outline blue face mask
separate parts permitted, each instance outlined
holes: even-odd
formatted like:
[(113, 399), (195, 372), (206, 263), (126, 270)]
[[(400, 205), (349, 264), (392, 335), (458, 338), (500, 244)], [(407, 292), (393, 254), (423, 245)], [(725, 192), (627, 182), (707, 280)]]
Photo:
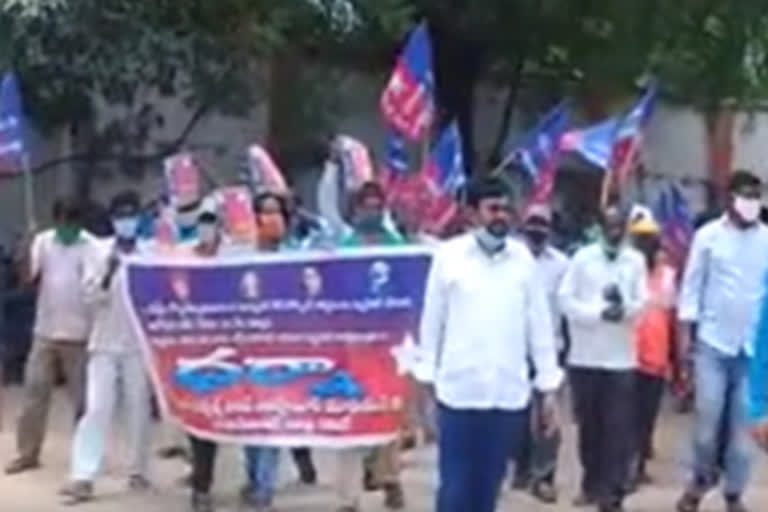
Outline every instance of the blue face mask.
[(133, 240), (137, 237), (139, 224), (139, 218), (131, 216), (133, 217), (122, 217), (113, 219), (112, 224), (115, 235), (118, 239), (125, 240)]

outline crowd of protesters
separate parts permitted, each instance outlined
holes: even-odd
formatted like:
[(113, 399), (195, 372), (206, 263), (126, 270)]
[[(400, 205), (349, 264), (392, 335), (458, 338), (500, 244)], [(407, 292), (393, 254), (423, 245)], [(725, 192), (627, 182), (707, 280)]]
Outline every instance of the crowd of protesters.
[[(260, 191), (252, 201), (260, 239), (252, 251), (276, 253), (333, 246), (340, 249), (428, 243), (434, 248), (418, 339), (418, 356), (412, 370), (414, 403), (435, 406), (434, 418), (424, 425), (428, 438), (437, 437), (439, 483), (435, 505), (437, 512), (493, 512), (509, 467), (514, 486), (549, 504), (559, 500), (556, 477), (565, 387), (569, 390), (578, 431), (578, 455), (583, 477), (573, 505), (608, 512), (622, 512), (626, 494), (653, 481), (647, 462), (654, 454), (653, 436), (662, 398), (672, 376), (694, 386), (693, 459), (690, 478), (676, 507), (678, 512), (696, 512), (704, 495), (722, 479), (726, 512), (744, 512), (743, 496), (749, 480), (753, 440), (749, 435), (748, 416), (762, 426), (768, 388), (760, 329), (768, 266), (768, 228), (760, 220), (760, 180), (748, 172), (733, 173), (727, 210), (696, 231), (685, 268), (674, 268), (666, 258), (657, 222), (648, 208), (609, 204), (600, 211), (598, 236), (568, 255), (554, 246), (555, 215), (547, 205), (531, 205), (517, 217), (505, 183), (489, 177), (469, 183), (464, 197), (467, 229), (440, 243), (410, 229), (400, 230), (387, 210), (386, 191), (375, 182), (364, 183), (353, 195), (347, 232), (332, 234), (322, 220), (307, 214), (291, 194)], [(107, 433), (118, 401), (128, 411), (129, 487), (137, 492), (150, 488), (151, 389), (121, 289), (123, 261), (129, 255), (153, 251), (152, 226), (136, 192), (116, 194), (109, 207), (110, 236), (98, 238), (86, 228), (84, 211), (74, 199), (60, 199), (53, 206), (53, 226), (24, 242), (18, 280), (37, 292), (32, 346), (26, 362), (23, 406), (17, 429), (17, 454), (5, 469), (11, 475), (40, 467), (52, 394), (60, 367), (78, 420), (72, 443), (71, 464), (62, 494), (69, 505), (90, 501), (107, 446)], [(371, 449), (338, 449), (334, 484), (338, 512), (358, 512), (363, 491), (382, 491), (385, 506), (394, 511), (408, 506), (401, 476), (401, 453), (413, 440), (415, 427), (404, 424), (399, 440)], [(188, 254), (201, 258), (225, 257), (230, 249), (218, 210), (201, 200), (175, 211), (175, 235)], [(256, 511), (274, 510), (279, 450), (269, 446), (245, 446), (241, 500)], [(168, 452), (187, 454), (192, 469), (184, 480), (190, 487), (192, 512), (210, 512), (217, 443), (190, 435)], [(296, 447), (291, 451), (302, 482), (312, 486), (318, 477), (310, 448)], [(757, 441), (765, 440), (764, 429), (753, 429)], [(683, 364), (692, 353), (693, 365)]]

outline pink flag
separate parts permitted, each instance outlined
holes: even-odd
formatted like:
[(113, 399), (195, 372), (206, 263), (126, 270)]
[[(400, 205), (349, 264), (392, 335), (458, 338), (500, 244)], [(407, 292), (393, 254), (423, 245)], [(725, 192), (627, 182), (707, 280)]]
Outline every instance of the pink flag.
[(352, 137), (345, 135), (339, 135), (336, 140), (342, 167), (345, 179), (350, 189), (355, 189), (364, 183), (374, 180), (374, 169), (368, 149), (362, 142)]
[(201, 179), (199, 170), (191, 153), (181, 153), (167, 158), (164, 160), (166, 183), (171, 204), (179, 206), (186, 206), (198, 202), (201, 198)]
[(256, 229), (255, 218), (252, 206), (252, 197), (250, 192), (247, 187), (243, 186), (224, 187), (218, 191), (218, 201), (220, 206), (223, 223), (225, 228), (233, 242), (243, 244), (254, 245), (256, 241)]
[(253, 189), (258, 191), (265, 189), (274, 192), (283, 193), (287, 192), (288, 188), (286, 182), (282, 173), (268, 152), (261, 145), (254, 144), (248, 148), (248, 158), (249, 180)]

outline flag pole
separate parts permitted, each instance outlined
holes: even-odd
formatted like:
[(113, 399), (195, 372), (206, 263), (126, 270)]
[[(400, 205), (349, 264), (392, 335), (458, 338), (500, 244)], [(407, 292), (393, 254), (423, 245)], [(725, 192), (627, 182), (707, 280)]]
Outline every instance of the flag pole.
[(28, 231), (30, 234), (34, 232), (37, 227), (36, 216), (36, 208), (34, 187), (28, 153), (24, 152), (22, 156), (22, 166), (24, 193), (25, 213)]

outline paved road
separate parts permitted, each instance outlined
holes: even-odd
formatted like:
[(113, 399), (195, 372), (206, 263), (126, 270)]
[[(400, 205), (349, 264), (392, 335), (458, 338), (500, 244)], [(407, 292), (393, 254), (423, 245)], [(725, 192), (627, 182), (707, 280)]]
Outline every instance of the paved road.
[[(0, 475), (0, 512), (55, 512), (73, 509), (61, 505), (56, 493), (67, 473), (71, 431), (71, 413), (63, 397), (58, 396), (52, 419), (52, 431), (45, 449), (42, 469), (36, 472), (10, 477)], [(124, 489), (124, 477), (121, 473), (121, 449), (118, 445), (110, 455), (104, 477), (97, 482), (98, 499), (77, 509), (87, 512), (173, 512), (186, 510), (186, 493), (173, 483), (185, 471), (180, 462), (157, 461), (153, 468), (153, 477), (157, 490), (147, 495), (132, 495)], [(657, 440), (657, 458), (650, 466), (658, 484), (643, 490), (627, 503), (630, 512), (671, 512), (683, 478), (683, 462), (686, 456), (688, 419), (666, 411)], [(313, 489), (301, 488), (293, 484), (295, 477), (290, 461), (285, 457), (281, 477), (283, 485), (276, 503), (280, 512), (333, 512), (330, 488), (326, 482), (334, 470), (333, 458), (327, 453), (318, 453), (322, 484)], [(561, 502), (558, 506), (543, 506), (518, 493), (506, 492), (500, 511), (563, 512), (573, 510), (569, 505), (575, 491), (578, 473), (574, 451), (573, 428), (569, 425), (566, 429), (566, 447), (562, 455), (560, 472)], [(407, 511), (426, 512), (432, 510), (431, 500), (434, 478), (434, 451), (424, 447), (408, 455), (405, 479), (409, 501)], [(233, 512), (239, 510), (235, 496), (242, 479), (238, 451), (232, 447), (225, 450), (219, 460), (215, 490), (221, 512)], [(16, 416), (18, 390), (12, 389), (5, 394), (3, 430), (0, 434), (0, 453), (5, 461), (13, 455), (13, 422)], [(747, 498), (753, 512), (768, 511), (768, 464), (760, 460), (757, 481)], [(363, 511), (368, 512), (383, 512), (380, 495), (366, 495)], [(722, 501), (714, 494), (703, 507), (702, 512), (715, 512), (723, 510)]]

